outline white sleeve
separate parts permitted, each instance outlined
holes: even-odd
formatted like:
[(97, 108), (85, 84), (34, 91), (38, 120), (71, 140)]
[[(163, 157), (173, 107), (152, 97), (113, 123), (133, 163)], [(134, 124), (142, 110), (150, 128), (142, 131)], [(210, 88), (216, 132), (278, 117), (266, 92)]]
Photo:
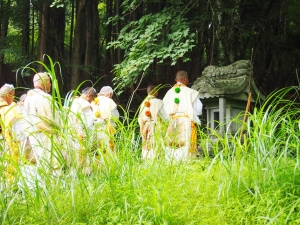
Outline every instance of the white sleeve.
[(169, 120), (169, 116), (166, 112), (163, 105), (162, 106), (159, 111), (158, 114), (161, 118), (165, 120)]
[(92, 129), (93, 127), (94, 121), (94, 117), (92, 109), (90, 107), (86, 107), (88, 108), (83, 109), (83, 113), (85, 125), (86, 125), (88, 129)]
[(199, 116), (200, 115), (202, 115), (203, 104), (202, 103), (198, 97), (197, 97), (193, 104), (193, 106), (195, 114)]
[(113, 118), (118, 120), (119, 118), (119, 113), (117, 109), (117, 107), (116, 107), (112, 110), (111, 115)]

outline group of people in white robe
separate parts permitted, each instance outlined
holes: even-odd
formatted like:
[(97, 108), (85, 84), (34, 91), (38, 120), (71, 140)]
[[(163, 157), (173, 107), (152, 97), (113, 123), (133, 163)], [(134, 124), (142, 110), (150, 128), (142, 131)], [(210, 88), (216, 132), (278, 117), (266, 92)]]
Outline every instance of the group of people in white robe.
[[(14, 86), (7, 84), (3, 85), (0, 89), (1, 141), (3, 152), (10, 152), (9, 157), (19, 162), (32, 165), (36, 168), (43, 168), (55, 175), (60, 175), (63, 163), (71, 167), (82, 166), (89, 173), (94, 160), (103, 160), (103, 155), (114, 155), (114, 135), (116, 131), (116, 122), (120, 118), (116, 103), (112, 100), (114, 90), (109, 86), (102, 87), (99, 93), (92, 87), (84, 88), (80, 95), (71, 98), (70, 105), (66, 107), (68, 118), (63, 123), (58, 105), (49, 93), (51, 89), (51, 79), (47, 73), (36, 73), (33, 79), (34, 88), (21, 96), (17, 104), (12, 101), (15, 93)], [(142, 141), (142, 159), (154, 159), (163, 155), (167, 160), (188, 161), (196, 157), (197, 137), (197, 124), (201, 124), (198, 116), (202, 114), (202, 104), (196, 91), (186, 86), (188, 82), (187, 71), (178, 71), (175, 79), (176, 83), (166, 94), (162, 100), (158, 99), (158, 90), (152, 85), (148, 86), (147, 91), (148, 95), (142, 103), (139, 110), (138, 119)], [(7, 166), (6, 172), (8, 178), (12, 176), (14, 169)], [(95, 149), (94, 158), (89, 158), (91, 149)], [(63, 131), (67, 126), (67, 133), (62, 137)], [(167, 131), (162, 127), (167, 123)]]
[[(115, 131), (115, 123), (119, 118), (119, 114), (116, 103), (112, 100), (113, 90), (110, 86), (103, 86), (98, 94), (93, 87), (88, 87), (82, 90), (81, 96), (74, 98), (71, 103), (68, 121), (69, 127), (69, 132), (71, 143), (71, 149), (74, 150), (71, 158), (67, 156), (67, 161), (78, 162), (86, 167), (84, 168), (89, 170), (92, 162), (90, 161), (101, 160), (105, 156), (114, 154), (114, 143), (113, 139)], [(90, 157), (91, 150), (94, 151), (93, 156), (101, 156), (99, 157)]]
[[(188, 161), (192, 160), (196, 157), (197, 149), (197, 124), (200, 125), (200, 121), (199, 116), (202, 115), (202, 110), (203, 106), (199, 98), (199, 93), (196, 91), (186, 86), (189, 83), (187, 71), (178, 71), (175, 78), (176, 83), (166, 94), (163, 99), (164, 100), (157, 99), (158, 91), (151, 84), (147, 89), (148, 95), (141, 105), (138, 120), (142, 137), (142, 159), (153, 159), (163, 154), (167, 161)], [(167, 121), (167, 132), (163, 128), (163, 121)]]
[[(0, 88), (0, 122), (1, 132), (0, 148), (2, 148), (1, 154), (5, 160), (3, 160), (5, 171), (5, 175), (8, 180), (12, 180), (17, 170), (15, 165), (22, 165), (19, 167), (23, 175), (27, 173), (31, 176), (36, 176), (36, 171), (42, 168), (46, 171), (54, 175), (60, 175), (63, 168), (68, 167), (76, 169), (80, 168), (84, 169), (86, 173), (90, 173), (92, 165), (91, 155), (99, 155), (104, 152), (108, 155), (114, 152), (114, 147), (112, 138), (114, 130), (114, 120), (119, 120), (119, 114), (116, 103), (112, 100), (113, 90), (110, 86), (104, 86), (98, 94), (93, 87), (88, 87), (82, 90), (80, 96), (72, 96), (69, 107), (61, 108), (49, 93), (51, 90), (51, 79), (47, 73), (36, 73), (33, 78), (34, 89), (29, 90), (27, 93), (22, 95), (17, 103), (13, 101), (15, 93), (14, 85), (6, 84)], [(88, 154), (87, 151), (95, 143), (99, 144), (102, 150), (100, 153)]]

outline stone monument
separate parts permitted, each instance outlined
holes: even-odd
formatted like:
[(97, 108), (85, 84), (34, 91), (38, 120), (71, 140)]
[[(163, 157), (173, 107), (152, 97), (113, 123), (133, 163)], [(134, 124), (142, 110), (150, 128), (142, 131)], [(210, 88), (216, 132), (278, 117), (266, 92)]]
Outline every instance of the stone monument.
[[(200, 94), (200, 98), (206, 109), (207, 117), (207, 127), (216, 130), (221, 135), (225, 133), (235, 134), (240, 129), (245, 112), (248, 100), (249, 93), (251, 93), (251, 105), (259, 104), (265, 98), (258, 90), (253, 79), (252, 72), (252, 63), (248, 60), (239, 60), (230, 65), (222, 67), (214, 66), (206, 66), (201, 77), (198, 78), (193, 84), (191, 88), (197, 90)], [(238, 120), (233, 120), (234, 118), (238, 118)]]

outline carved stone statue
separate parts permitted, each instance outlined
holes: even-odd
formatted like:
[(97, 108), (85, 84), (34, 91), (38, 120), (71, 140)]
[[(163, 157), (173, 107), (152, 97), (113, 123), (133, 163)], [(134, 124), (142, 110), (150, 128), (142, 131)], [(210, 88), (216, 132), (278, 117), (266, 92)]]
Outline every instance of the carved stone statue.
[(197, 79), (192, 86), (192, 88), (200, 92), (200, 98), (205, 98), (226, 96), (231, 95), (238, 95), (242, 93), (249, 93), (249, 87), (251, 92), (258, 93), (258, 91), (253, 80), (251, 76), (252, 70), (252, 63), (248, 60), (241, 60), (237, 61), (230, 65), (222, 67), (214, 66), (206, 66), (203, 72), (202, 76)]

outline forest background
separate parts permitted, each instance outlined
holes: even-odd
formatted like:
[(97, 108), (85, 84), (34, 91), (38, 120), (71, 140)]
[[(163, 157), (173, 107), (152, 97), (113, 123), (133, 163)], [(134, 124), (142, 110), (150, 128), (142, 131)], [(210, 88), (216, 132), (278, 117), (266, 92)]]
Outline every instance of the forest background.
[[(267, 95), (276, 89), (299, 84), (298, 73), (300, 62), (300, 2), (296, 0), (135, 0), (0, 0), (0, 84), (11, 83), (18, 87), (32, 87), (32, 72), (17, 70), (34, 61), (42, 61), (48, 64), (46, 54), (55, 62), (59, 62), (56, 71), (61, 93), (65, 94), (69, 91), (76, 88), (83, 82), (82, 87), (94, 85), (98, 92), (103, 85), (112, 85), (120, 95), (115, 96), (117, 102), (123, 106), (127, 103), (129, 95), (136, 90), (137, 104), (146, 93), (145, 89), (148, 84), (173, 84), (176, 70), (187, 70), (191, 84), (200, 76), (204, 68), (209, 65), (225, 66), (242, 59), (252, 60), (253, 66), (253, 77), (261, 93)], [(161, 97), (169, 87), (164, 87), (160, 93)], [(21, 95), (24, 89), (18, 89), (17, 95)], [(37, 64), (36, 71), (43, 70)]]

